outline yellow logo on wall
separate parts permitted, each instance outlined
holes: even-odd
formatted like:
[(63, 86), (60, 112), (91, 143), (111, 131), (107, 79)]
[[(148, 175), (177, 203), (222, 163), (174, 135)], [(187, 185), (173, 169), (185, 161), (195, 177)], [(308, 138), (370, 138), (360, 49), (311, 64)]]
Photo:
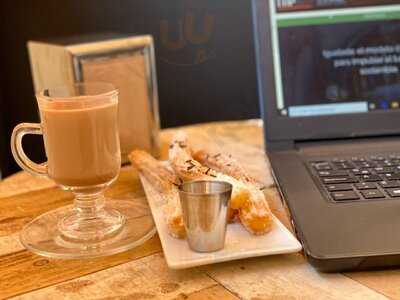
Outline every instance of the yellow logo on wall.
[(215, 19), (213, 15), (203, 9), (194, 1), (185, 1), (184, 15), (176, 20), (171, 20), (163, 19), (160, 23), (160, 38), (162, 47), (166, 49), (161, 56), (162, 60), (170, 64), (185, 66), (197, 65), (203, 63), (208, 60), (215, 57), (215, 52), (212, 43), (212, 38), (214, 33)]
[(399, 107), (400, 106), (398, 101), (392, 101), (391, 104), (391, 108), (394, 109), (398, 109)]

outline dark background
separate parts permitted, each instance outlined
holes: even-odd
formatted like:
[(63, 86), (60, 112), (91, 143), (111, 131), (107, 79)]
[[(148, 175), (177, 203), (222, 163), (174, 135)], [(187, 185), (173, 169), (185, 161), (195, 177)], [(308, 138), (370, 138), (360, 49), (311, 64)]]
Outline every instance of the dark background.
[[(322, 55), (323, 50), (330, 50), (351, 48), (356, 49), (361, 47), (396, 46), (400, 41), (400, 21), (396, 20), (390, 21), (380, 21), (304, 26), (279, 28), (279, 37), (281, 53), (282, 79), (286, 107), (300, 105), (334, 103), (358, 101), (366, 101), (375, 103), (378, 108), (386, 108), (387, 103), (391, 101), (400, 101), (400, 73), (371, 75), (360, 75), (360, 66), (334, 68), (333, 61), (337, 59), (353, 58), (348, 56), (326, 59)], [(384, 63), (382, 64), (365, 66), (364, 68), (373, 67), (394, 66), (400, 68), (400, 63)], [(374, 55), (355, 55), (354, 58), (365, 58), (371, 56), (381, 57), (387, 55), (381, 54)], [(388, 55), (400, 56), (400, 53), (392, 53)], [(331, 38), (337, 31), (341, 34)]]
[[(250, 1), (246, 0), (179, 0), (65, 0), (61, 1), (47, 0), (3, 0), (0, 4), (0, 34), (1, 38), (0, 57), (0, 133), (1, 169), (3, 177), (19, 169), (11, 158), (8, 144), (10, 133), (16, 124), (22, 122), (38, 122), (38, 118), (26, 46), (27, 40), (44, 39), (81, 34), (108, 32), (116, 32), (134, 34), (152, 34), (155, 38), (161, 121), (163, 127), (167, 127), (218, 120), (255, 118), (259, 116), (257, 99), (255, 62), (253, 48)], [(26, 151), (33, 159), (39, 161), (44, 160), (42, 140), (31, 137), (26, 137)], [(191, 16), (194, 21), (194, 38), (188, 38), (180, 33), (187, 25)]]

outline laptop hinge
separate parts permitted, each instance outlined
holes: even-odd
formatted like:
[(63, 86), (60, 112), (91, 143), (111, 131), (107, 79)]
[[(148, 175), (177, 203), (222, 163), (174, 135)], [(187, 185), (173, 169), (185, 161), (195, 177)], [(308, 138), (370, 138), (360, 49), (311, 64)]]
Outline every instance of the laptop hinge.
[(269, 152), (276, 152), (280, 151), (291, 150), (295, 148), (295, 144), (293, 140), (288, 140), (286, 141), (267, 141), (266, 146), (266, 150)]

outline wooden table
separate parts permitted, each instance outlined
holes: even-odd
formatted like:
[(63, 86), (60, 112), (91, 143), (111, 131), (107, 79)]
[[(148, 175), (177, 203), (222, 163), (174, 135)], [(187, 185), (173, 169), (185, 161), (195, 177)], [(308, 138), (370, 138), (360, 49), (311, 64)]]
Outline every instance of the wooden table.
[[(72, 201), (72, 195), (57, 188), (51, 180), (33, 177), (27, 173), (21, 172), (0, 182), (0, 298), (15, 297), (19, 299), (97, 299), (107, 300), (132, 299), (283, 299), (400, 299), (400, 270), (394, 270), (337, 274), (324, 274), (316, 272), (305, 260), (301, 254), (283, 255), (242, 260), (179, 271), (169, 270), (164, 260), (160, 243), (157, 236), (135, 249), (108, 257), (89, 260), (59, 260), (43, 258), (26, 251), (18, 242), (18, 233), (23, 225), (34, 217), (44, 212), (64, 205)], [(231, 153), (244, 163), (255, 177), (267, 185), (272, 184), (267, 162), (264, 155), (261, 121), (253, 121), (215, 123), (180, 128), (188, 132), (195, 147), (204, 146), (211, 150), (220, 150)], [(120, 178), (108, 192), (109, 196), (128, 197), (135, 201), (146, 202), (136, 171), (126, 166), (121, 172)], [(287, 216), (274, 187), (269, 187), (266, 192), (274, 213), (289, 227)], [(177, 129), (168, 129), (161, 132), (162, 156), (166, 157), (168, 141)]]

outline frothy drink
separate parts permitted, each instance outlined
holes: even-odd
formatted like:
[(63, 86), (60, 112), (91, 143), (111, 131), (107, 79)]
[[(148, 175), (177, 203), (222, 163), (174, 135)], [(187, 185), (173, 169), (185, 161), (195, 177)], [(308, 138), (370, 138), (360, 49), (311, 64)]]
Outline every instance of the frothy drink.
[(59, 184), (69, 187), (85, 187), (107, 183), (113, 179), (118, 175), (121, 161), (120, 156), (120, 150), (117, 126), (117, 102), (113, 103), (106, 103), (90, 107), (74, 108), (57, 103), (53, 103), (45, 107), (41, 107), (40, 110), (46, 153), (48, 160), (48, 175)]

